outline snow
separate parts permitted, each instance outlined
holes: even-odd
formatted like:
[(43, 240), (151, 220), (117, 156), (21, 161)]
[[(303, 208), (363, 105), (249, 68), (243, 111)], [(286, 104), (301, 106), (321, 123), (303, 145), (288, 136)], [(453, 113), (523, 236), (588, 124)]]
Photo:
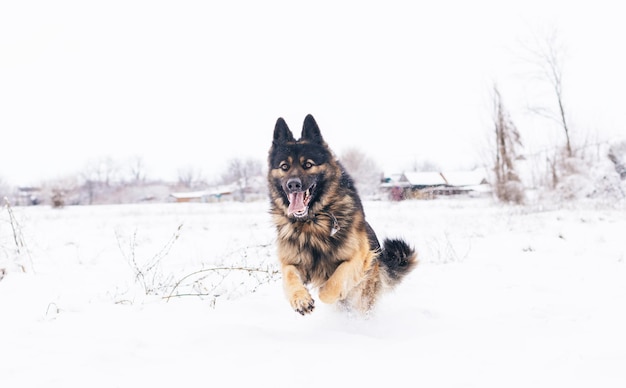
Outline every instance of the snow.
[[(6, 207), (0, 212), (0, 267), (8, 270), (0, 285), (0, 380), (3, 387), (88, 387), (237, 386), (262, 387), (377, 386), (478, 387), (623, 387), (626, 383), (626, 247), (623, 236), (626, 225), (624, 203), (510, 207), (493, 203), (488, 199), (445, 199), (431, 201), (365, 202), (366, 215), (380, 238), (399, 236), (411, 241), (419, 252), (421, 263), (393, 293), (386, 295), (370, 317), (350, 316), (318, 301), (314, 313), (304, 318), (291, 310), (283, 295), (279, 275), (255, 276), (236, 270), (172, 290), (179, 280), (194, 272), (219, 266), (276, 269), (274, 235), (266, 202), (120, 205), (62, 208), (14, 207), (15, 222), (28, 251), (17, 252)], [(203, 291), (212, 295), (164, 297)]]

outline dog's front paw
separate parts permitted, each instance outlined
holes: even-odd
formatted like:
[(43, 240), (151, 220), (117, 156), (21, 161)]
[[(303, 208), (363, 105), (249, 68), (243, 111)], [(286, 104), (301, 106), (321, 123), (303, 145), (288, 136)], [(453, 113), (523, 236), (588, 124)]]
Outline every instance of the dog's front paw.
[(312, 312), (314, 309), (314, 301), (313, 299), (307, 290), (301, 290), (292, 294), (290, 298), (290, 303), (294, 310), (302, 315), (305, 315)]

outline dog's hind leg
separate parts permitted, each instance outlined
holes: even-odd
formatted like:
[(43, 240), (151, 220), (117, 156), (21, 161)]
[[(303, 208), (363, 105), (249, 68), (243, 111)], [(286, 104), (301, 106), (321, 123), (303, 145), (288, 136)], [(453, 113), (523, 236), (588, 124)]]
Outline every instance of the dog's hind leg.
[(362, 244), (361, 248), (352, 258), (341, 263), (337, 268), (333, 274), (319, 290), (319, 297), (322, 302), (330, 304), (345, 299), (352, 290), (363, 280), (366, 273), (371, 266), (375, 255), (369, 248), (369, 244)]

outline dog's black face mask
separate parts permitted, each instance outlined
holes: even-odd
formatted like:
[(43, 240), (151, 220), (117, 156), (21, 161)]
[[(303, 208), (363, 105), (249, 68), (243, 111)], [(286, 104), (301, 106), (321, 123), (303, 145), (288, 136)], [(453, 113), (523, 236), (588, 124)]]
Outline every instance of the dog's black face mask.
[(308, 114), (304, 123), (301, 138), (296, 141), (284, 120), (279, 118), (275, 127), (273, 144), (270, 151), (269, 162), (270, 173), (275, 189), (282, 193), (287, 216), (300, 220), (306, 220), (311, 216), (309, 210), (324, 188), (323, 182), (327, 164), (331, 157), (331, 153), (323, 140), (318, 127), (312, 116)]

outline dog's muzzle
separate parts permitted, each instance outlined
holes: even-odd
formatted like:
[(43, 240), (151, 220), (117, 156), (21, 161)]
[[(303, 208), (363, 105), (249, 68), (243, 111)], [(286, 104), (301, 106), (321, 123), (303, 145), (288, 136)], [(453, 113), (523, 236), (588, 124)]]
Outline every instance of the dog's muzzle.
[(286, 191), (289, 203), (288, 212), (288, 216), (293, 216), (297, 218), (302, 218), (308, 215), (308, 209), (311, 198), (311, 194), (315, 187), (315, 183), (305, 190), (303, 190), (303, 184), (300, 178), (295, 177), (289, 179), (286, 184), (285, 191)]

